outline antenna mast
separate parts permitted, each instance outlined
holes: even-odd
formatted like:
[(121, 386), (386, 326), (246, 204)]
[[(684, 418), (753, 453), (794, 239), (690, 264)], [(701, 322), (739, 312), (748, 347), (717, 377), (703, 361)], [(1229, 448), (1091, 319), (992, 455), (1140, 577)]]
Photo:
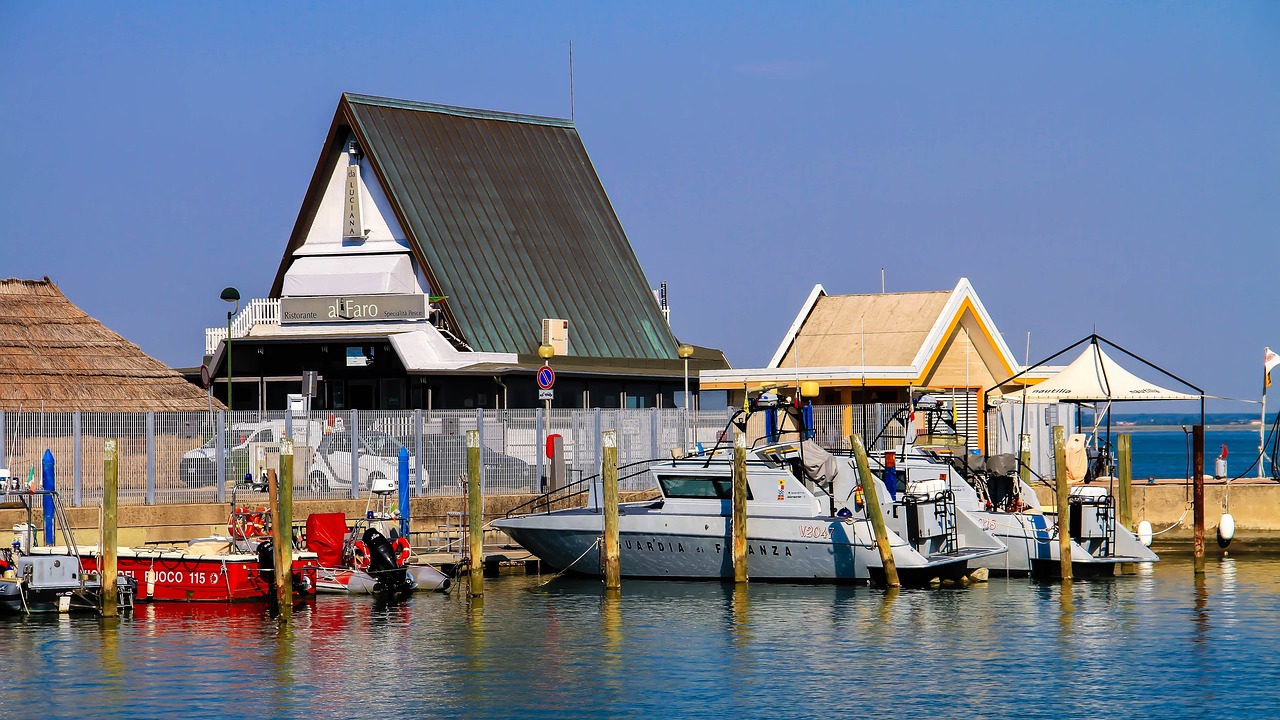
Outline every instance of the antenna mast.
[(569, 75), (570, 85), (571, 107), (571, 121), (575, 121), (575, 106), (574, 85), (573, 62), (573, 54), (572, 39), (569, 42)]

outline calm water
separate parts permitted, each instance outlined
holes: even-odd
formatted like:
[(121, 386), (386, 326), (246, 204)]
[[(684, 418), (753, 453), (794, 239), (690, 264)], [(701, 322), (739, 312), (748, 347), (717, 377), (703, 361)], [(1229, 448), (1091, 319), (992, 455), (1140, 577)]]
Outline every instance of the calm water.
[[(1162, 478), (1182, 478), (1189, 477), (1190, 449), (1189, 435), (1180, 431), (1168, 432), (1136, 432), (1131, 434), (1133, 458), (1132, 472), (1135, 480), (1151, 477)], [(1219, 455), (1223, 444), (1228, 445), (1228, 477), (1235, 477), (1246, 471), (1257, 456), (1259, 439), (1258, 430), (1207, 431), (1205, 439), (1205, 472), (1212, 475), (1214, 471), (1214, 461)], [(1256, 467), (1248, 474), (1251, 478), (1257, 475)], [(1118, 431), (1113, 430), (1113, 442)]]
[(893, 597), (869, 588), (752, 584), (744, 593), (716, 583), (626, 583), (621, 601), (605, 601), (597, 581), (508, 576), (490, 581), (482, 613), (470, 610), (463, 596), (425, 595), (388, 609), (360, 599), (320, 598), (283, 633), (255, 607), (152, 605), (108, 631), (92, 618), (0, 622), (6, 670), (0, 685), (0, 717), (209, 718), (637, 717), (1149, 717), (1280, 716), (1280, 624), (1274, 615), (1280, 596), (1280, 558), (1252, 557), (1211, 562), (1207, 579), (1197, 587), (1187, 558), (1170, 558), (1128, 578), (1076, 583), (1066, 603), (1057, 585), (1005, 580), (963, 589), (902, 592)]

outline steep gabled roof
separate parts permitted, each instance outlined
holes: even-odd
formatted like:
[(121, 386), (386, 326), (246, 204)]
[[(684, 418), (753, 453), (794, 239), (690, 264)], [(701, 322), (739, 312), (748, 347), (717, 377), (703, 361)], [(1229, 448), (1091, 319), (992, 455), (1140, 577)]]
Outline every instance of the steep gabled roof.
[(207, 395), (166, 365), (153, 358), (73, 305), (47, 277), (40, 281), (12, 279), (0, 280), (0, 411), (123, 411), (203, 411), (208, 407)]
[(355, 136), (386, 195), (434, 294), (448, 296), (443, 308), (450, 326), (476, 351), (533, 354), (540, 343), (542, 318), (562, 318), (569, 321), (571, 356), (675, 360), (677, 342), (661, 314), (648, 283), (573, 124), (565, 120), (492, 112), (344, 93), (272, 291), (278, 297), (284, 275), (315, 216), (325, 184), (349, 134)]
[(778, 349), (782, 356), (774, 367), (792, 367), (798, 364), (807, 367), (862, 366), (902, 366), (911, 364), (951, 295), (948, 291), (822, 296), (817, 297), (788, 346)]
[[(821, 285), (815, 285), (766, 368), (704, 371), (699, 374), (703, 389), (739, 388), (743, 383), (803, 379), (835, 382), (863, 379), (894, 384), (924, 384), (931, 379), (950, 340), (958, 335), (976, 351), (993, 373), (1006, 378), (1018, 370), (1018, 364), (968, 280), (962, 277), (953, 290), (859, 295), (828, 296)], [(986, 342), (971, 342), (976, 337), (984, 337)], [(1027, 381), (1037, 381), (1044, 376), (1034, 376)]]

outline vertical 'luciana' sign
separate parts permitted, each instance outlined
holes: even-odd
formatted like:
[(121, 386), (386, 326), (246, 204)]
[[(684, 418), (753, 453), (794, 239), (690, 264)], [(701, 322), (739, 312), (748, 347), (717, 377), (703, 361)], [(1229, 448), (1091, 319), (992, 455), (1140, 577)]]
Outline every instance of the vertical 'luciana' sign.
[(363, 238), (364, 234), (361, 207), (360, 176), (358, 165), (349, 165), (347, 169), (345, 202), (344, 207), (344, 238)]

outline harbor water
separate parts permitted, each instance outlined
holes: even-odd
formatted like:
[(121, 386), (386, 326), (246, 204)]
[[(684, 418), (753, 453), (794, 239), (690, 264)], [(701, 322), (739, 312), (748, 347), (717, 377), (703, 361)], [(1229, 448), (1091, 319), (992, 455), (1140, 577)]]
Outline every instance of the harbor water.
[(1173, 556), (1127, 577), (1075, 583), (1065, 596), (1060, 585), (1009, 579), (963, 587), (889, 593), (877, 588), (755, 583), (741, 590), (715, 582), (624, 582), (621, 599), (607, 600), (598, 580), (509, 575), (489, 580), (482, 610), (469, 604), (464, 593), (419, 595), (400, 605), (380, 606), (366, 599), (321, 597), (298, 612), (286, 630), (267, 618), (261, 606), (144, 605), (113, 628), (89, 618), (8, 619), (0, 623), (7, 668), (0, 686), (0, 718), (447, 718), (1108, 717), (1262, 717), (1280, 714), (1280, 664), (1273, 660), (1280, 633), (1274, 614), (1280, 598), (1280, 558), (1260, 556), (1211, 560), (1207, 577), (1196, 583), (1188, 556)]
[[(1190, 476), (1191, 449), (1189, 433), (1176, 430), (1134, 432), (1131, 436), (1133, 459), (1132, 471), (1135, 481), (1151, 478), (1184, 478)], [(1224, 444), (1228, 449), (1228, 477), (1235, 477), (1243, 474), (1247, 477), (1257, 477), (1257, 468), (1248, 469), (1258, 455), (1259, 434), (1257, 429), (1247, 430), (1217, 430), (1210, 428), (1205, 435), (1205, 473), (1214, 475), (1214, 461), (1219, 455)], [(1117, 431), (1113, 429), (1112, 442)]]

